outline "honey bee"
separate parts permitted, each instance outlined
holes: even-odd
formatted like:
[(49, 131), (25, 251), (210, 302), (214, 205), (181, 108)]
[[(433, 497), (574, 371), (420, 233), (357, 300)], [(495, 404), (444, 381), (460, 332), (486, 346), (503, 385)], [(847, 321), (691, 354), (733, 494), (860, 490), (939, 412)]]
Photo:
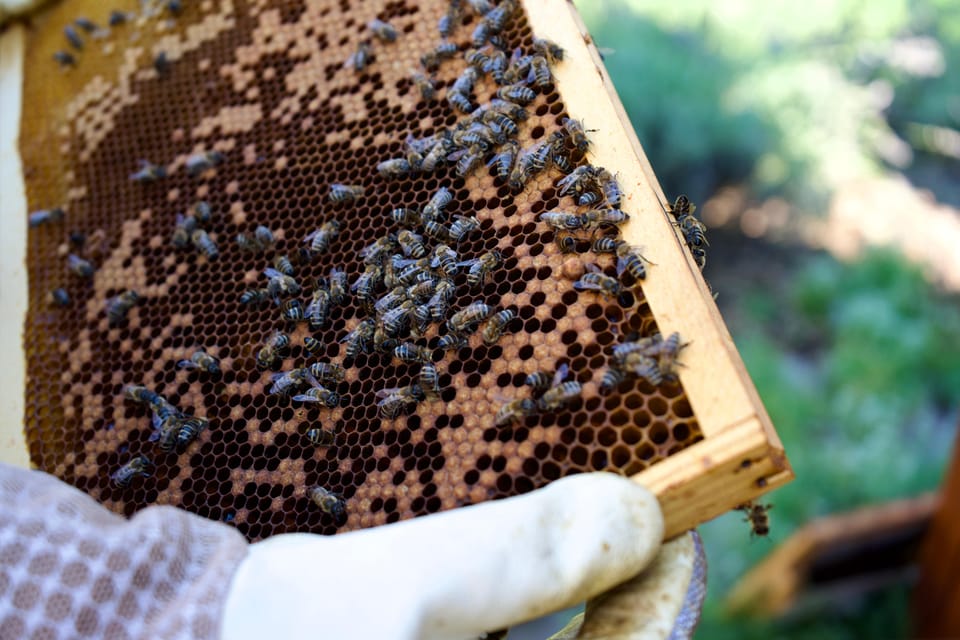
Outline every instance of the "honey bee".
[(329, 291), (332, 304), (339, 305), (343, 303), (347, 295), (348, 282), (346, 272), (333, 266), (330, 271), (329, 276)]
[(140, 169), (130, 175), (130, 179), (134, 182), (152, 182), (167, 177), (167, 170), (162, 167), (147, 160), (140, 160)]
[(224, 159), (223, 153), (213, 150), (190, 155), (187, 159), (184, 166), (188, 174), (192, 176), (198, 175), (222, 163)]
[(179, 213), (176, 216), (176, 221), (172, 238), (172, 244), (178, 248), (186, 248), (190, 243), (192, 234), (197, 225), (197, 221), (195, 217), (191, 215), (186, 217)]
[(382, 317), (382, 326), (388, 337), (397, 337), (401, 333), (408, 323), (410, 314), (415, 305), (412, 301), (406, 300), (398, 306), (386, 312)]
[(504, 74), (508, 65), (508, 61), (505, 51), (497, 49), (492, 52), (488, 57), (482, 68), (483, 73), (489, 73), (497, 84), (504, 84)]
[(623, 241), (609, 236), (601, 236), (598, 238), (594, 238), (593, 242), (590, 246), (590, 250), (596, 253), (616, 253)]
[(572, 253), (577, 252), (577, 240), (575, 237), (568, 235), (563, 235), (558, 233), (555, 237), (555, 243), (562, 253)]
[(49, 210), (38, 210), (30, 213), (28, 220), (29, 227), (34, 228), (42, 225), (59, 221), (63, 219), (65, 211), (61, 208), (57, 207)]
[(406, 288), (402, 286), (398, 286), (377, 300), (374, 305), (374, 309), (377, 314), (381, 315), (403, 303), (407, 298)]
[(538, 54), (543, 56), (551, 63), (556, 63), (562, 61), (564, 56), (564, 51), (562, 47), (548, 40), (535, 37), (533, 39), (533, 50)]
[(76, 49), (81, 51), (84, 47), (84, 41), (77, 32), (71, 25), (67, 25), (63, 31), (67, 41)]
[(296, 295), (300, 293), (301, 287), (296, 279), (272, 268), (267, 267), (263, 272), (263, 275), (268, 278), (267, 289), (268, 294), (276, 300), (278, 300), (280, 295)]
[(597, 179), (608, 203), (614, 207), (618, 207), (622, 200), (622, 192), (616, 178), (605, 169), (600, 169), (597, 175)]
[(109, 15), (108, 22), (109, 26), (114, 27), (119, 26), (123, 24), (127, 21), (127, 13), (117, 10), (112, 10)]
[(305, 435), (310, 442), (316, 446), (328, 446), (334, 444), (335, 438), (334, 432), (325, 429), (314, 427), (307, 430)]
[(369, 264), (364, 271), (351, 286), (351, 290), (364, 305), (368, 307), (373, 304), (375, 290), (383, 280), (383, 269), (377, 265)]
[(235, 240), (241, 250), (247, 252), (259, 252), (262, 248), (259, 242), (243, 233), (238, 233)]
[[(311, 301), (308, 305), (304, 314), (309, 321), (310, 329), (317, 330), (323, 327), (327, 320), (331, 303), (331, 297), (328, 290), (318, 286), (313, 292)], [(291, 299), (289, 302), (300, 302)]]
[(363, 196), (365, 192), (363, 185), (347, 185), (336, 183), (330, 185), (329, 199), (333, 202), (340, 203), (354, 200)]
[(603, 394), (608, 394), (617, 388), (626, 378), (626, 372), (622, 369), (616, 366), (609, 366), (604, 372), (599, 387), (599, 391)]
[(454, 288), (450, 280), (441, 280), (438, 284), (433, 295), (426, 305), (430, 312), (432, 321), (440, 322), (444, 320), (450, 301), (452, 300)]
[(93, 277), (95, 270), (91, 263), (73, 254), (69, 254), (67, 258), (67, 266), (70, 271), (76, 275), (83, 278), (89, 278)]
[(533, 393), (541, 393), (552, 387), (559, 386), (567, 376), (569, 372), (569, 367), (566, 363), (562, 363), (553, 374), (541, 371), (534, 372), (528, 375), (525, 380), (525, 384), (530, 387)]
[(419, 384), (415, 383), (404, 387), (383, 389), (377, 391), (376, 396), (379, 400), (378, 405), (378, 410), (381, 417), (389, 419), (396, 418), (406, 405), (415, 404), (421, 401), (425, 400), (426, 396)]
[(340, 397), (337, 393), (319, 385), (310, 388), (304, 393), (293, 396), (293, 400), (301, 402), (316, 403), (322, 404), (330, 408), (334, 408), (338, 406), (340, 401)]
[(423, 243), (423, 237), (411, 231), (404, 229), (397, 234), (397, 240), (403, 253), (408, 257), (421, 258), (428, 254), (427, 249)]
[(378, 19), (374, 19), (367, 23), (368, 28), (374, 33), (374, 35), (384, 42), (394, 42), (397, 38), (397, 30), (390, 24)]
[(270, 299), (270, 293), (268, 289), (262, 288), (245, 290), (240, 299), (240, 304), (257, 305), (262, 304)]
[(439, 379), (438, 371), (436, 367), (431, 361), (422, 365), (419, 374), (419, 383), (426, 396), (434, 398), (438, 397), (440, 392)]
[(269, 337), (256, 356), (258, 366), (262, 369), (266, 369), (272, 366), (280, 356), (280, 353), (286, 349), (290, 343), (290, 338), (285, 334), (275, 330)]
[(411, 174), (414, 168), (411, 164), (408, 159), (402, 158), (394, 158), (380, 162), (377, 166), (377, 170), (380, 175), (385, 178), (400, 178)]
[(773, 505), (767, 504), (762, 504), (752, 501), (739, 505), (736, 509), (744, 512), (746, 515), (743, 522), (748, 522), (751, 526), (751, 536), (768, 536), (770, 527), (769, 524), (769, 516), (768, 512), (773, 508)]
[(195, 229), (191, 235), (191, 241), (195, 247), (209, 259), (214, 259), (219, 255), (219, 251), (217, 245), (207, 233), (202, 229)]
[(157, 402), (158, 394), (144, 386), (140, 385), (124, 385), (122, 392), (125, 398), (139, 403), (151, 405)]
[(447, 328), (451, 333), (462, 334), (466, 332), (470, 329), (490, 316), (493, 310), (491, 307), (480, 301), (476, 301), (454, 314), (447, 322)]
[(362, 72), (372, 60), (372, 50), (367, 42), (361, 42), (355, 52), (348, 57), (343, 66), (348, 69), (352, 69), (358, 72)]
[[(281, 308), (282, 317), (287, 321), (296, 323), (305, 320), (305, 314), (301, 302), (297, 299), (288, 299), (282, 303)], [(313, 329), (313, 320), (311, 317), (311, 326)]]
[(426, 155), (423, 160), (422, 167), (424, 171), (433, 171), (436, 167), (447, 159), (448, 154), (452, 149), (452, 140), (447, 136), (443, 136), (432, 146)]
[(158, 75), (163, 76), (169, 72), (170, 64), (166, 52), (160, 50), (155, 56), (153, 60), (153, 65)]
[(76, 60), (74, 56), (68, 52), (61, 50), (59, 50), (53, 53), (53, 59), (59, 64), (61, 68), (69, 66), (72, 67), (76, 65)]
[(503, 426), (521, 421), (524, 418), (535, 414), (537, 409), (537, 405), (535, 401), (529, 398), (523, 398), (514, 400), (503, 405), (498, 411), (495, 418), (495, 426)]
[(594, 180), (595, 174), (595, 169), (590, 165), (582, 165), (577, 167), (565, 177), (558, 181), (557, 185), (560, 187), (560, 195), (565, 195), (569, 193), (579, 194), (590, 188)]
[(457, 52), (457, 45), (451, 42), (444, 41), (432, 50), (424, 54), (421, 58), (421, 63), (426, 70), (432, 72), (439, 68), (440, 64), (443, 60), (449, 59), (455, 56)]
[(438, 31), (442, 38), (448, 38), (456, 27), (461, 16), (460, 9), (460, 0), (456, 0), (449, 3), (446, 13), (438, 20)]
[(410, 286), (406, 289), (406, 297), (418, 304), (421, 304), (433, 295), (437, 281), (431, 278), (418, 281)]
[(273, 262), (274, 268), (285, 276), (292, 277), (295, 275), (295, 268), (287, 255), (278, 255)]
[(531, 58), (531, 69), (528, 76), (534, 85), (541, 88), (548, 86), (553, 83), (553, 76), (546, 58), (542, 56), (538, 55)]
[(432, 100), (436, 95), (436, 87), (433, 81), (425, 75), (420, 73), (415, 73), (412, 77), (413, 84), (420, 92), (422, 97), (426, 100)]
[(469, 95), (472, 93), (474, 85), (478, 77), (478, 71), (472, 66), (468, 66), (460, 76), (456, 80), (447, 94), (447, 101), (454, 107), (465, 113), (471, 112), (474, 108), (469, 99)]
[(584, 154), (589, 148), (589, 141), (582, 123), (579, 121), (568, 117), (561, 120), (561, 124), (569, 139), (573, 147)]
[(124, 321), (129, 310), (141, 300), (141, 298), (136, 291), (128, 290), (108, 300), (106, 307), (106, 313), (110, 326), (116, 326)]
[(521, 105), (527, 105), (535, 99), (536, 95), (532, 89), (521, 84), (513, 84), (504, 86), (498, 89), (496, 94), (498, 98), (512, 102)]
[(49, 303), (55, 305), (63, 307), (69, 305), (71, 300), (68, 292), (62, 288), (56, 288), (50, 292), (48, 297)]
[(444, 209), (453, 199), (453, 193), (445, 187), (440, 187), (433, 195), (427, 204), (423, 209), (422, 216), (424, 220), (433, 220), (437, 218), (442, 214)]
[(334, 521), (337, 526), (341, 526), (345, 524), (347, 520), (346, 504), (343, 498), (339, 495), (321, 486), (317, 485), (309, 489), (307, 494), (311, 501), (325, 513), (333, 517)]
[(148, 441), (156, 441), (159, 448), (163, 451), (169, 452), (175, 448), (177, 443), (177, 437), (184, 421), (178, 415), (169, 415), (156, 426), (155, 430), (151, 435)]
[(191, 417), (184, 420), (177, 434), (177, 446), (182, 448), (187, 446), (198, 438), (200, 434), (208, 427), (208, 421), (202, 418)]
[(494, 155), (486, 166), (495, 166), (496, 175), (501, 178), (505, 178), (509, 176), (514, 166), (519, 148), (519, 144), (514, 140), (508, 140), (500, 149), (500, 151)]
[(365, 352), (369, 350), (370, 344), (377, 326), (372, 318), (367, 318), (362, 321), (351, 331), (344, 337), (343, 342), (347, 343), (346, 350), (346, 356), (349, 358), (354, 358), (359, 354), (362, 349)]
[(455, 243), (459, 243), (467, 234), (477, 229), (480, 224), (478, 219), (474, 216), (455, 216), (449, 231), (450, 240)]
[(341, 226), (339, 221), (335, 220), (324, 222), (322, 226), (311, 233), (305, 238), (304, 242), (310, 244), (310, 250), (314, 253), (323, 253), (327, 251), (331, 242), (338, 236)]
[(316, 362), (310, 365), (309, 370), (313, 376), (319, 380), (331, 382), (342, 382), (345, 378), (345, 371), (343, 367), (335, 363), (321, 362)]
[(664, 381), (664, 373), (658, 365), (657, 361), (650, 357), (641, 353), (632, 353), (627, 356), (623, 364), (624, 368), (640, 378), (644, 378), (654, 386), (658, 386)]
[(475, 47), (480, 47), (487, 43), (493, 34), (491, 24), (485, 20), (481, 20), (475, 28), (471, 35), (471, 44)]
[(394, 356), (400, 360), (405, 362), (418, 363), (427, 363), (431, 361), (433, 353), (429, 348), (424, 347), (408, 342), (401, 344), (394, 349)]
[(590, 230), (605, 227), (616, 227), (629, 219), (629, 215), (618, 209), (594, 209), (586, 211), (582, 214), (583, 222), (583, 228)]
[(583, 228), (584, 221), (581, 215), (569, 212), (555, 211), (551, 211), (540, 214), (539, 218), (553, 228), (562, 231), (574, 231)]
[(450, 333), (440, 337), (437, 344), (438, 348), (445, 351), (450, 350), (458, 350), (464, 347), (468, 346), (468, 341), (464, 336), (454, 333)]
[(220, 373), (220, 365), (218, 359), (201, 349), (194, 352), (189, 360), (181, 360), (177, 363), (180, 368), (193, 369), (198, 368), (212, 374)]
[(698, 267), (702, 270), (704, 269), (706, 262), (706, 253), (704, 249), (700, 248), (693, 248), (691, 252)]
[(537, 401), (537, 406), (540, 411), (554, 411), (558, 409), (563, 405), (573, 401), (581, 395), (582, 388), (579, 382), (573, 381), (568, 381), (552, 387), (543, 393)]
[(622, 287), (616, 278), (611, 277), (601, 273), (593, 272), (586, 273), (578, 280), (574, 284), (574, 289), (579, 291), (590, 290), (594, 290), (607, 297), (618, 297), (622, 292)]
[(486, 321), (482, 330), (482, 336), (486, 344), (493, 344), (497, 342), (510, 323), (517, 317), (515, 312), (510, 309), (506, 309), (499, 312)]
[(308, 382), (313, 383), (315, 379), (307, 368), (296, 368), (287, 372), (282, 371), (271, 375), (271, 382), (273, 383), (269, 391), (270, 394), (288, 395), (290, 391), (298, 389), (304, 384)]
[(537, 171), (534, 165), (532, 152), (528, 151), (521, 151), (518, 154), (508, 178), (508, 184), (512, 190), (517, 190), (521, 189), (530, 181)]
[(149, 477), (152, 473), (148, 470), (153, 465), (149, 458), (143, 455), (138, 455), (132, 459), (111, 475), (111, 479), (115, 486), (122, 488), (127, 488), (135, 477)]
[(655, 333), (650, 336), (633, 340), (626, 341), (613, 347), (612, 355), (615, 362), (623, 364), (631, 354), (638, 354), (644, 356), (653, 356), (658, 354), (662, 347), (663, 339), (660, 333)]
[(393, 221), (401, 225), (412, 227), (418, 225), (422, 222), (420, 213), (417, 209), (409, 208), (396, 208), (391, 211), (390, 216)]
[(449, 229), (441, 223), (431, 220), (427, 220), (424, 225), (424, 235), (435, 240), (443, 242), (449, 240)]
[(433, 250), (433, 257), (431, 264), (431, 268), (439, 268), (440, 274), (447, 278), (451, 278), (455, 276), (458, 270), (457, 253), (448, 246), (444, 244), (436, 244)]
[(459, 266), (471, 265), (467, 275), (467, 281), (470, 286), (475, 286), (482, 283), (488, 274), (503, 263), (503, 257), (499, 250), (495, 249), (485, 253), (474, 260), (463, 263)]
[(325, 345), (323, 341), (317, 339), (311, 336), (305, 336), (303, 342), (306, 352), (311, 355), (315, 355), (322, 351)]
[(384, 258), (398, 247), (396, 236), (392, 234), (388, 234), (379, 238), (359, 251), (359, 255), (364, 261), (365, 264), (370, 265), (380, 264)]
[(658, 366), (660, 370), (665, 377), (673, 377), (675, 364), (679, 364), (676, 359), (680, 351), (690, 343), (681, 343), (680, 333), (674, 332), (664, 340), (660, 345), (657, 353), (658, 357)]
[(618, 275), (622, 275), (625, 271), (631, 274), (636, 280), (643, 280), (646, 276), (646, 269), (644, 263), (649, 261), (644, 258), (637, 247), (634, 247), (623, 241), (616, 242), (617, 268)]

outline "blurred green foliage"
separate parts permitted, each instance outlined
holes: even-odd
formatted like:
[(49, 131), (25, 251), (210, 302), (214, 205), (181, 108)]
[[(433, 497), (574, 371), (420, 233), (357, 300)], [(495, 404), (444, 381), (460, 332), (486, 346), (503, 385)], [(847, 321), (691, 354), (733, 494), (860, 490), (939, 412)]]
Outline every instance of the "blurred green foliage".
[[(960, 160), (960, 3), (955, 0), (770, 0), (686, 0), (674, 3), (654, 0), (578, 0), (578, 7), (595, 41), (632, 122), (668, 197), (682, 192), (701, 202), (723, 184), (747, 184), (755, 199), (784, 196), (796, 211), (820, 212), (836, 186), (882, 171), (901, 171), (916, 184), (932, 189), (940, 199), (960, 206), (960, 182), (955, 180)], [(927, 283), (922, 272), (891, 251), (876, 251), (850, 265), (819, 254), (782, 274), (780, 286), (721, 292), (730, 330), (795, 468), (797, 479), (764, 500), (773, 503), (771, 539), (754, 539), (737, 511), (701, 527), (710, 563), (709, 596), (698, 638), (833, 638), (900, 637), (907, 635), (907, 605), (903, 587), (876, 593), (858, 607), (775, 622), (726, 619), (721, 611), (722, 598), (745, 571), (805, 523), (816, 517), (936, 488), (952, 449), (957, 408), (960, 403), (960, 306)]]
[(737, 0), (688, 0), (674, 4), (655, 0), (582, 0), (578, 6), (599, 48), (608, 50), (605, 62), (646, 151), (668, 194), (687, 192), (700, 201), (721, 184), (749, 182), (758, 195), (782, 194), (808, 210), (819, 210), (834, 185), (878, 171), (886, 165), (905, 167), (914, 153), (898, 132), (920, 146), (926, 137), (912, 122), (954, 128), (960, 123), (960, 85), (948, 71), (960, 63), (960, 4), (951, 0), (850, 0), (809, 2)]
[[(847, 265), (827, 256), (817, 256), (802, 267), (783, 291), (750, 291), (743, 294), (741, 322), (733, 328), (734, 339), (782, 439), (796, 473), (796, 480), (770, 496), (772, 528), (770, 540), (752, 539), (740, 513), (732, 513), (702, 527), (710, 561), (711, 608), (704, 620), (704, 638), (722, 637), (727, 625), (719, 614), (720, 600), (745, 571), (801, 526), (815, 517), (936, 489), (952, 447), (956, 409), (960, 402), (960, 306), (934, 289), (919, 270), (892, 251), (875, 250), (856, 263)], [(811, 630), (795, 622), (778, 624), (744, 623), (743, 632), (752, 629), (764, 638), (785, 624), (803, 637), (871, 637), (852, 635), (808, 635)], [(840, 627), (876, 624), (873, 613), (862, 620), (848, 619)], [(882, 616), (893, 616), (894, 610), (883, 610)], [(904, 603), (897, 615), (905, 620)]]

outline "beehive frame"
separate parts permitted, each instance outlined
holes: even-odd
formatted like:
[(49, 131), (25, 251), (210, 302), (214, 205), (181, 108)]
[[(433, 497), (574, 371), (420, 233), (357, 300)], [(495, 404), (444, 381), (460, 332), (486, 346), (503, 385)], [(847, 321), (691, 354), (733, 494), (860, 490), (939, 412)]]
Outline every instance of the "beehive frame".
[[(554, 40), (568, 52), (564, 61), (554, 68), (557, 92), (566, 111), (594, 128), (589, 162), (616, 170), (625, 195), (623, 207), (634, 219), (623, 229), (625, 239), (645, 247), (645, 256), (655, 265), (641, 289), (662, 333), (677, 331), (692, 343), (683, 353), (680, 382), (699, 425), (703, 440), (670, 455), (634, 477), (659, 495), (666, 517), (668, 538), (790, 479), (791, 473), (778, 440), (720, 318), (709, 291), (664, 209), (665, 200), (589, 37), (571, 3), (551, 0), (525, 5), (526, 17), (534, 34)], [(74, 4), (69, 15), (63, 7), (53, 9), (45, 18), (51, 24), (65, 24), (79, 9)], [(47, 99), (57, 105), (58, 83), (52, 82)], [(52, 47), (52, 36), (37, 44), (43, 51)], [(31, 163), (29, 171), (46, 170)]]

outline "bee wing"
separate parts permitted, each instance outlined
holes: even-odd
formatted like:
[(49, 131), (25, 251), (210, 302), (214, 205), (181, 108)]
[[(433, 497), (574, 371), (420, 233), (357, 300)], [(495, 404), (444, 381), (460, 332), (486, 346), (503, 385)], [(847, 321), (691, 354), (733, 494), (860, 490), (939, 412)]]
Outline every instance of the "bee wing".
[[(384, 399), (396, 394), (404, 388), (401, 387), (394, 388), (387, 388), (378, 390), (375, 394), (375, 397), (379, 399)], [(384, 404), (382, 402), (378, 404)]]
[(185, 369), (192, 369), (197, 368), (198, 364), (191, 360), (184, 359), (179, 361), (177, 367)]
[(602, 273), (602, 271), (596, 264), (592, 263), (586, 263), (585, 266), (586, 270), (593, 273)]
[(563, 382), (563, 381), (567, 376), (569, 372), (569, 367), (567, 363), (562, 363), (557, 369), (552, 381), (552, 386), (556, 386)]
[(305, 368), (304, 371), (304, 376), (307, 381), (311, 386), (319, 389), (326, 390), (320, 383), (310, 370)]
[(573, 288), (580, 291), (585, 290), (600, 290), (600, 286), (594, 283), (588, 282), (584, 282), (579, 280), (573, 283)]
[(282, 279), (285, 275), (273, 268), (269, 267), (264, 269), (263, 273), (267, 278), (272, 279)]
[(292, 400), (303, 402), (309, 402), (313, 403), (320, 402), (320, 399), (312, 395), (305, 393), (301, 393), (303, 394), (298, 394), (292, 397)]
[(305, 237), (303, 241), (305, 243), (309, 243), (323, 230), (321, 229), (316, 229)]

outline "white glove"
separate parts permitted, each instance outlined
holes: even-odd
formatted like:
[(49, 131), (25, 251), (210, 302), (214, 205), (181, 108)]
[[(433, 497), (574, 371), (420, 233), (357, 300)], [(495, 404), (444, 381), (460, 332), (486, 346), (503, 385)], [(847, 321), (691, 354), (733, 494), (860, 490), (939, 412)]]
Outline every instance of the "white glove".
[[(305, 534), (279, 535), (251, 546), (232, 582), (223, 617), (223, 637), (233, 640), (319, 638), (472, 638), (486, 631), (501, 629), (583, 601), (635, 576), (655, 558), (661, 546), (664, 525), (657, 501), (643, 486), (608, 472), (570, 476), (528, 495), (469, 507), (378, 528), (328, 537)], [(683, 578), (690, 583), (690, 567)]]

